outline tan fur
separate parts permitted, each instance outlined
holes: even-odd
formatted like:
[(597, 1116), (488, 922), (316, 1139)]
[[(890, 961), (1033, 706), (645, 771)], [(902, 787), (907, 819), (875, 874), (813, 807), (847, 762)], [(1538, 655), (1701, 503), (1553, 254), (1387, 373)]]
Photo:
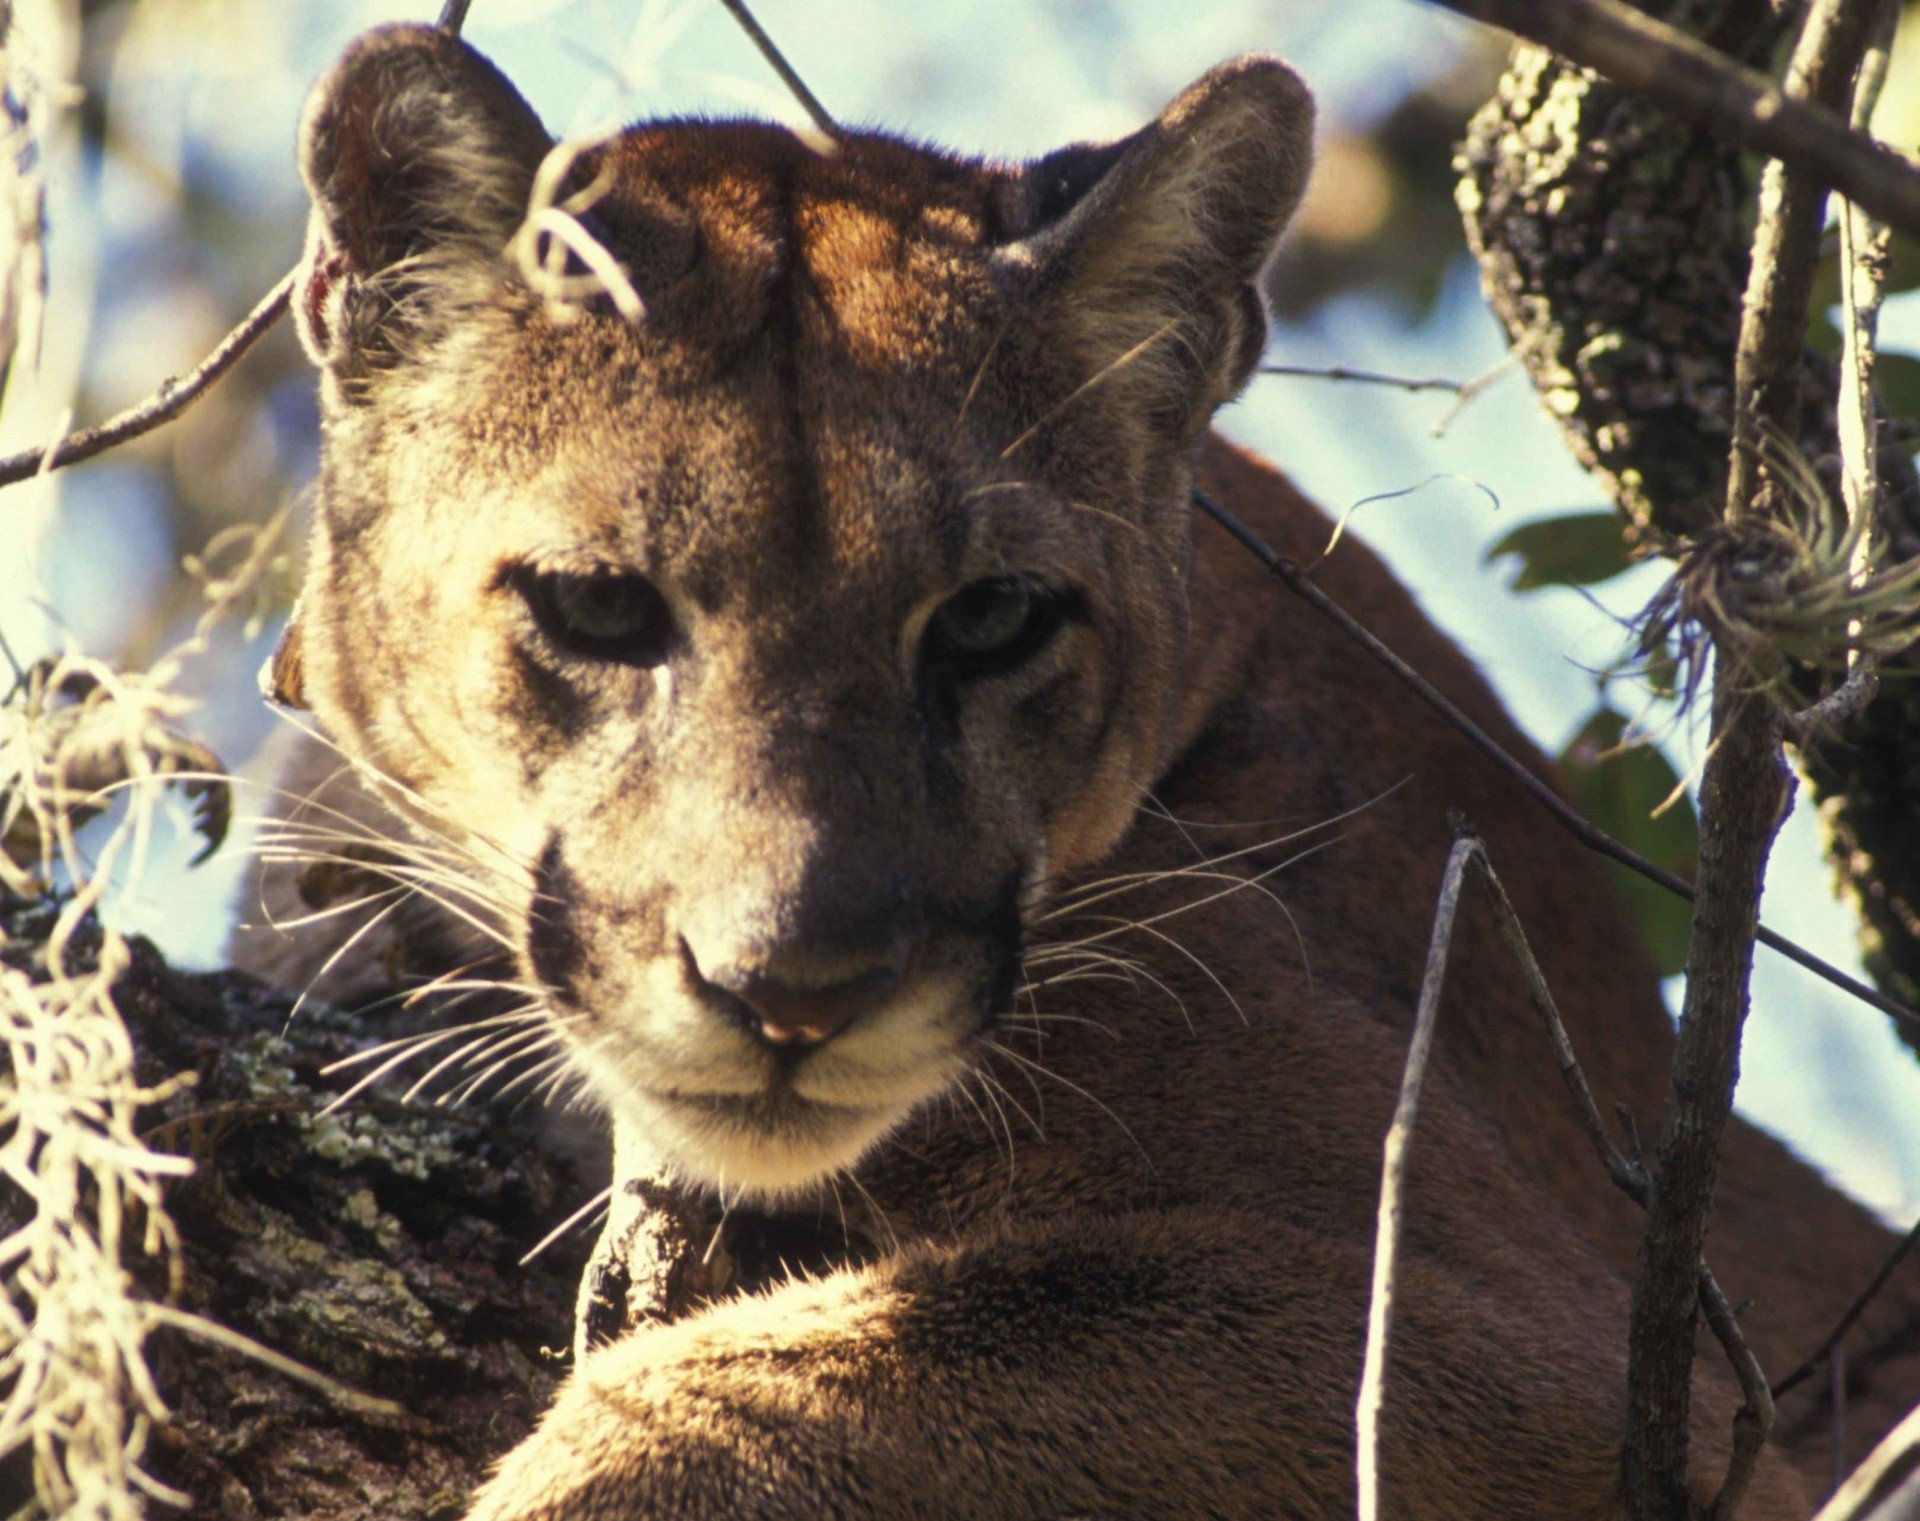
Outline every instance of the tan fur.
[[(310, 294), (347, 317), (307, 330), (329, 384), (322, 505), (295, 646), (314, 713), (349, 755), (393, 780), (343, 805), (395, 844), (458, 862), (521, 978), (536, 979), (629, 1153), (757, 1206), (849, 1222), (844, 1264), (596, 1351), (474, 1509), (486, 1521), (644, 1516), (1340, 1516), (1352, 1512), (1352, 1425), (1379, 1163), (1453, 806), (1478, 824), (1538, 944), (1597, 1093), (1654, 1123), (1670, 1037), (1656, 982), (1597, 871), (1450, 731), (1187, 510), (1194, 476), (1287, 552), (1309, 554), (1328, 526), (1277, 474), (1204, 432), (1257, 357), (1262, 324), (1250, 289), (1305, 175), (1308, 101), (1282, 65), (1254, 59), (1211, 74), (1124, 148), (1071, 150), (1027, 168), (980, 167), (865, 135), (822, 157), (773, 128), (641, 126), (606, 150), (614, 181), (592, 233), (635, 274), (649, 317), (636, 328), (597, 306), (559, 322), (461, 227), (449, 287), (418, 286), (404, 311), (352, 305), (372, 254), (445, 256), (434, 213), (409, 224), (408, 177), (465, 173), (466, 147), (388, 182), (332, 179), (333, 143), (303, 149), (320, 214)], [(1385, 1423), (1386, 1514), (1405, 1518), (1615, 1516), (1631, 1209), (1610, 1191), (1575, 1124), (1521, 990), (1478, 907), (1466, 914), (1415, 1160)], [(1883, 1232), (1768, 1139), (1736, 1126), (1710, 1253), (1766, 1364), (1780, 1370), (1811, 1343), (1887, 1246)], [(519, 562), (643, 570), (667, 596), (682, 637), (660, 665), (592, 664), (545, 648), (512, 587)], [(1027, 661), (938, 704), (917, 655), (935, 607), (969, 581), (1016, 572), (1075, 592), (1084, 608)], [(362, 42), (320, 88), (310, 124), (430, 73), (499, 153), (525, 108), (452, 41), (394, 28)], [(701, 969), (743, 966), (813, 991), (870, 964), (901, 945), (897, 989), (815, 1052), (763, 1050)], [(1365, 549), (1348, 541), (1320, 580), (1514, 750), (1548, 771), (1470, 668)], [(1878, 1426), (1914, 1396), (1911, 1293), (1891, 1292), (1860, 1333), (1853, 1425)], [(1716, 1352), (1702, 1350), (1694, 1472), (1703, 1499), (1717, 1483), (1733, 1401)], [(285, 981), (319, 967), (340, 931), (280, 942), (249, 933), (237, 949)], [(1743, 1516), (1804, 1516), (1807, 1491), (1769, 1454)], [(649, 261), (648, 231), (692, 222), (700, 257)], [(1822, 1438), (1803, 1407), (1785, 1415), (1810, 1472)], [(356, 197), (384, 208), (375, 240), (340, 209)], [(1024, 989), (1003, 982), (1017, 935)]]

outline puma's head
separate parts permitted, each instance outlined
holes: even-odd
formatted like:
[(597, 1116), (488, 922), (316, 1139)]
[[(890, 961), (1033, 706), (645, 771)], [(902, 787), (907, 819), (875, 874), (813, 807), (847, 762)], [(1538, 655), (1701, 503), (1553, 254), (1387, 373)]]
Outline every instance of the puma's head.
[(640, 126), (586, 151), (557, 150), (505, 78), (461, 42), (424, 27), (393, 27), (362, 37), (314, 91), (300, 149), (316, 210), (293, 302), (303, 337), (324, 374), (325, 456), (307, 585), (273, 674), (284, 698), (306, 703), (347, 751), (404, 787), (417, 823), (510, 865), (471, 887), (470, 911), (497, 919), (598, 1093), (692, 1178), (764, 1195), (841, 1168), (961, 1071), (1016, 987), (1024, 922), (1052, 877), (1109, 849), (1163, 761), (1183, 663), (1190, 460), (1211, 415), (1250, 375), (1266, 335), (1256, 280), (1307, 176), (1311, 101), (1288, 67), (1256, 57), (1215, 69), (1133, 137), (1008, 167), (955, 159), (880, 135), (845, 133), (826, 152), (768, 124), (669, 122)]

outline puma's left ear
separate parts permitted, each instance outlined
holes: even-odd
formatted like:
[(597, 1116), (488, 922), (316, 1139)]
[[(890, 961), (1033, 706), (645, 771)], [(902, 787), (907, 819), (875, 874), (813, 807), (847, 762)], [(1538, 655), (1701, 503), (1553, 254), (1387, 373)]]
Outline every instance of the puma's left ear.
[(1311, 165), (1312, 97), (1296, 73), (1278, 59), (1255, 56), (1220, 65), (1178, 96), (1153, 123), (1119, 144), (1064, 149), (1033, 164), (1020, 176), (1010, 219), (1022, 234), (1001, 259), (1037, 274), (1042, 321), (1068, 338), (1089, 375), (1107, 364), (1132, 370), (1149, 383), (1173, 378), (1185, 404), (1205, 415), (1239, 389), (1258, 362), (1267, 331), (1258, 279), (1304, 190)]
[(551, 143), (532, 110), (497, 68), (460, 39), (428, 25), (392, 24), (357, 38), (309, 95), (300, 135), (300, 169), (314, 202), (293, 311), (301, 336), (317, 365), (350, 382), (396, 362), (416, 333), (489, 278), (509, 238), (526, 213), (530, 186)]

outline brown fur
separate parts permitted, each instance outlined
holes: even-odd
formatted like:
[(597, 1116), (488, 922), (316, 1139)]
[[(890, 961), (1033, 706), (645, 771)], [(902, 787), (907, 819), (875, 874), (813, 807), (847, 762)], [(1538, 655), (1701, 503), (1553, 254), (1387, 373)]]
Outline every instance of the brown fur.
[[(514, 229), (447, 184), (531, 181), (525, 107), (474, 55), (419, 28), (364, 39), (316, 93), (303, 158), (318, 204), (302, 328), (327, 376), (322, 512), (291, 655), (316, 714), (354, 760), (395, 780), (338, 794), (378, 830), (446, 850), (633, 1149), (697, 1183), (819, 1211), (850, 1169), (871, 1261), (728, 1302), (596, 1352), (476, 1506), (485, 1521), (673, 1515), (1344, 1515), (1352, 1510), (1352, 1423), (1380, 1159), (1453, 806), (1479, 825), (1538, 945), (1597, 1094), (1655, 1118), (1670, 1037), (1655, 981), (1598, 872), (1450, 731), (1186, 508), (1193, 475), (1286, 551), (1317, 550), (1327, 523), (1276, 474), (1204, 433), (1260, 350), (1253, 282), (1305, 177), (1308, 103), (1290, 72), (1258, 59), (1215, 72), (1127, 145), (994, 169), (864, 135), (825, 157), (758, 125), (642, 126), (605, 150), (613, 187), (587, 225), (635, 276), (648, 318), (547, 310), (495, 255)], [(1385, 1422), (1386, 1513), (1398, 1517), (1615, 1515), (1631, 1208), (1610, 1191), (1576, 1126), (1518, 984), (1476, 907), (1464, 923), (1416, 1158)], [(1771, 1140), (1736, 1126), (1710, 1253), (1766, 1364), (1779, 1370), (1812, 1342), (1887, 1245), (1883, 1232)], [(659, 666), (583, 662), (543, 643), (513, 588), (526, 562), (642, 569), (670, 596), (681, 638)], [(931, 611), (964, 583), (1012, 571), (1074, 591), (1080, 611), (1023, 665), (935, 702), (913, 654)], [(802, 1059), (761, 1049), (704, 972), (738, 968), (811, 993), (873, 965), (897, 947), (898, 993)], [(1545, 773), (1480, 679), (1366, 550), (1348, 541), (1319, 574), (1328, 590)], [(1703, 1497), (1718, 1480), (1732, 1400), (1716, 1351), (1702, 1351), (1694, 1473)], [(1854, 1425), (1881, 1425), (1917, 1392), (1911, 1359), (1857, 1363)], [(319, 968), (327, 940), (247, 935), (238, 950), (288, 980)], [(1743, 1516), (1803, 1516), (1807, 1494), (1770, 1454)], [(1915, 1296), (1889, 1294), (1860, 1346), (1910, 1335)], [(1131, 972), (1075, 959), (1074, 941), (1106, 933)], [(407, 130), (423, 92), (465, 135)], [(1018, 951), (1031, 987), (1009, 1014), (1005, 978)]]

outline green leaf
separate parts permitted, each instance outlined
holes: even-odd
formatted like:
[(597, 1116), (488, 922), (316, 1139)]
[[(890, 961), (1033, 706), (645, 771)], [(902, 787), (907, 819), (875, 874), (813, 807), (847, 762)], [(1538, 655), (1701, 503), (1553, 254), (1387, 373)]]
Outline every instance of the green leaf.
[(1551, 585), (1583, 586), (1602, 582), (1627, 570), (1631, 563), (1627, 555), (1618, 516), (1609, 508), (1550, 517), (1522, 524), (1499, 539), (1486, 553), (1486, 562), (1508, 555), (1517, 556), (1522, 564), (1510, 587), (1516, 591), (1528, 591)]
[[(1691, 797), (1684, 791), (1656, 817), (1653, 813), (1680, 788), (1680, 778), (1661, 752), (1644, 741), (1620, 748), (1627, 722), (1622, 714), (1603, 706), (1589, 718), (1559, 758), (1573, 801), (1587, 819), (1653, 863), (1690, 880), (1695, 873), (1698, 853), (1698, 825)], [(1691, 920), (1689, 904), (1623, 866), (1609, 862), (1607, 867), (1621, 899), (1664, 977), (1684, 970)]]

